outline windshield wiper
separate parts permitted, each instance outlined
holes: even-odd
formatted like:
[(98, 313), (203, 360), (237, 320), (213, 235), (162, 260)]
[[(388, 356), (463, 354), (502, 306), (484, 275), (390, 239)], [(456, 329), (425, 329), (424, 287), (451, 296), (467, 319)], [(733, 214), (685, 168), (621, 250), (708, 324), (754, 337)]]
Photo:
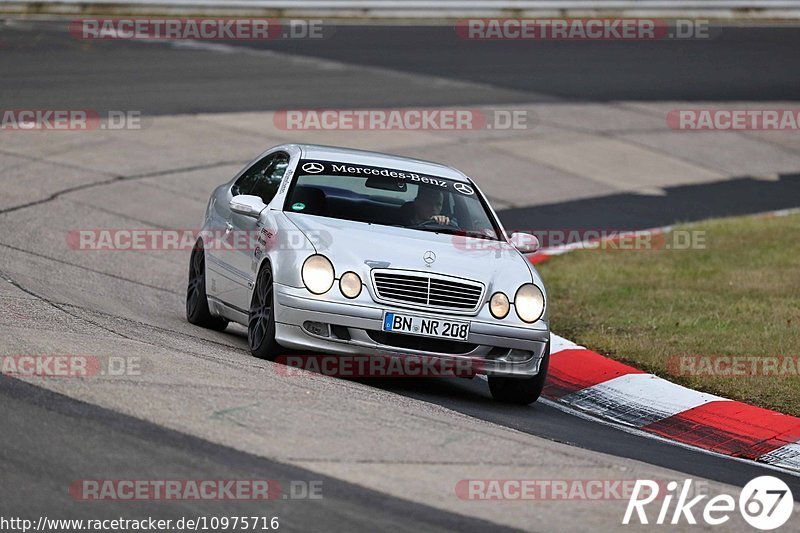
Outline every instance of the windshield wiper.
[(494, 241), (499, 239), (490, 237), (483, 233), (482, 232), (466, 230), (449, 226), (433, 226), (430, 225), (426, 226), (406, 226), (410, 229), (413, 229), (451, 235), (457, 235), (467, 237), (490, 240)]

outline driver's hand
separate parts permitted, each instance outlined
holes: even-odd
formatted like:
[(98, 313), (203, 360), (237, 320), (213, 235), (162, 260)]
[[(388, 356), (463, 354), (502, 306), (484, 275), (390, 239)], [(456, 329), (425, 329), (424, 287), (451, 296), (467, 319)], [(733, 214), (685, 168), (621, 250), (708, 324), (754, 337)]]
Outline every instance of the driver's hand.
[(431, 217), (431, 220), (433, 220), (438, 223), (444, 225), (448, 225), (450, 221), (450, 218), (446, 216), (442, 215), (435, 215)]

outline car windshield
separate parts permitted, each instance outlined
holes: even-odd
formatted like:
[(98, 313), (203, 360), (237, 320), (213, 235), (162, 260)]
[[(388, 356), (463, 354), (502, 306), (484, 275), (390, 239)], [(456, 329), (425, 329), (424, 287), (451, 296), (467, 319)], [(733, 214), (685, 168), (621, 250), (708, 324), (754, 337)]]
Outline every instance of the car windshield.
[(422, 231), (475, 236), (499, 240), (499, 231), (484, 201), (470, 184), (440, 177), (387, 168), (327, 161), (301, 160), (297, 168), (297, 176), (285, 202), (284, 211), (309, 214), (369, 223), (404, 227)]

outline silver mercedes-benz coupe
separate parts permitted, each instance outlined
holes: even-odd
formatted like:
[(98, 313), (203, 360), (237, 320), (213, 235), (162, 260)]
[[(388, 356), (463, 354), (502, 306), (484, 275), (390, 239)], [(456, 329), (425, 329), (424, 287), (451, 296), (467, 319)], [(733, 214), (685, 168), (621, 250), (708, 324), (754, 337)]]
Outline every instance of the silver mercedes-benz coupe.
[(539, 247), (535, 236), (524, 234), (507, 235), (493, 209), (474, 182), (456, 169), (435, 163), (379, 153), (323, 146), (288, 144), (268, 149), (230, 180), (212, 191), (200, 236), (191, 254), (186, 309), (190, 323), (222, 331), (231, 320), (246, 326), (251, 354), (268, 360), (291, 349), (339, 355), (370, 354), (383, 357), (425, 356), (441, 361), (470, 361), (487, 377), (493, 398), (514, 403), (531, 403), (540, 396), (547, 371), (550, 348), (546, 291), (538, 273), (524, 255)]

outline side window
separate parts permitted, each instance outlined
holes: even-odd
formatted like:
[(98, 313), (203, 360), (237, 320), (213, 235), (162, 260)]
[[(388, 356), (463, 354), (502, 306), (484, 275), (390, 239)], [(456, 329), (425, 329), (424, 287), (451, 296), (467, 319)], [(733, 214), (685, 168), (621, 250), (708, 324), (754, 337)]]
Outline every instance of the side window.
[(233, 195), (245, 194), (259, 196), (265, 204), (269, 203), (278, 191), (282, 179), (289, 164), (289, 155), (283, 152), (278, 152), (269, 155), (259, 161), (246, 171), (234, 184), (231, 191)]

